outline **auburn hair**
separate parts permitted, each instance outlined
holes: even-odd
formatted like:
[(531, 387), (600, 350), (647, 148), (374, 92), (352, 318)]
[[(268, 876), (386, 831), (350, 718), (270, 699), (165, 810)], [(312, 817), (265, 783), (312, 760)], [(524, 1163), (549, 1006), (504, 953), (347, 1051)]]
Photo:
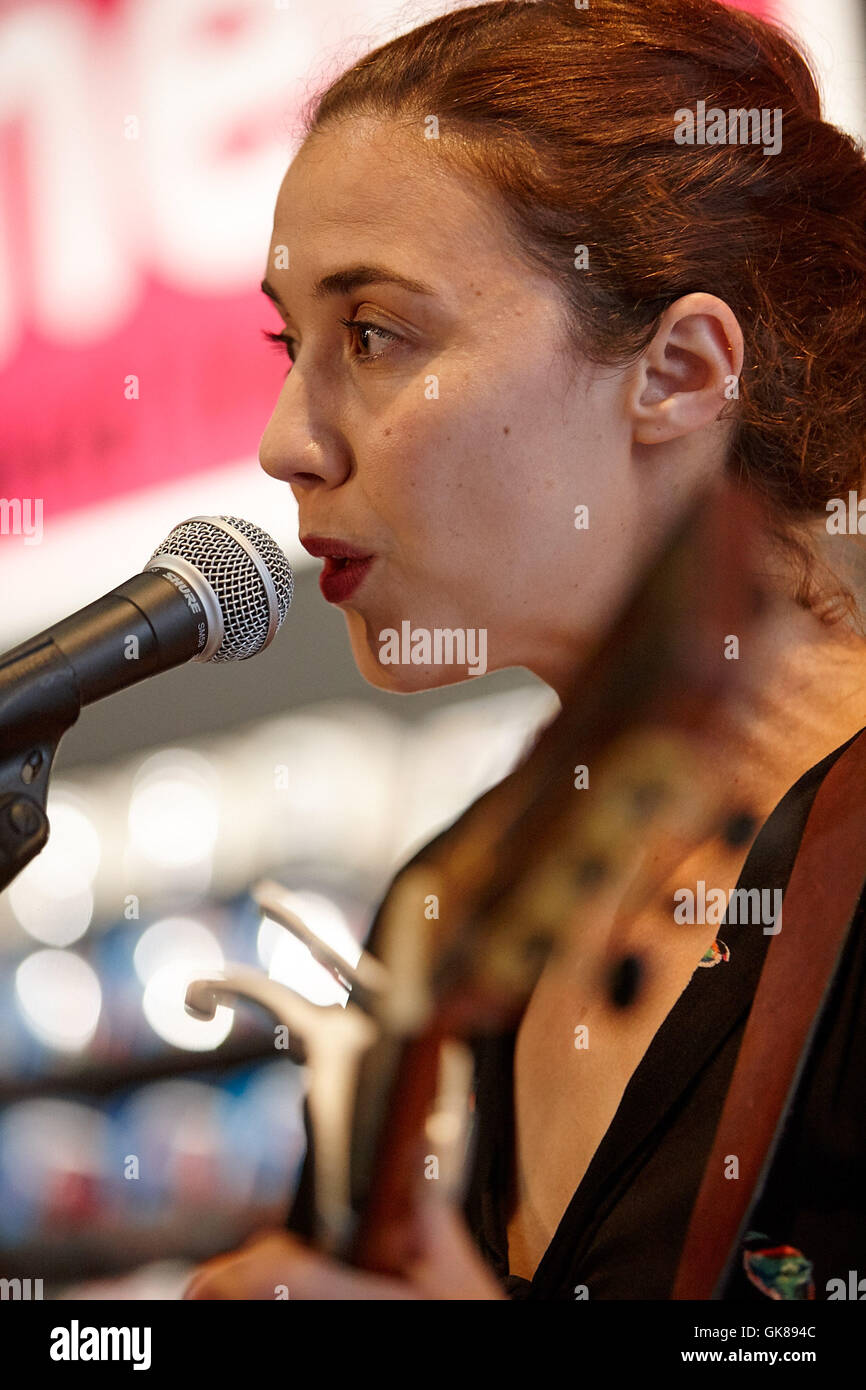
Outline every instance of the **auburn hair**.
[[(728, 467), (764, 500), (770, 529), (798, 559), (797, 601), (816, 607), (816, 556), (808, 528), (832, 499), (860, 489), (864, 469), (866, 316), (866, 156), (854, 138), (823, 119), (816, 80), (794, 37), (746, 12), (710, 0), (590, 0), (585, 9), (568, 0), (495, 0), (448, 12), (378, 47), (333, 81), (304, 108), (303, 133), (307, 139), (349, 116), (366, 116), (421, 123), (437, 117), (439, 158), (476, 177), (496, 196), (524, 254), (559, 284), (576, 346), (584, 357), (601, 364), (626, 364), (647, 346), (667, 305), (694, 290), (715, 293), (733, 309), (744, 335), (745, 359), (735, 398), (723, 408), (733, 422)], [(709, 108), (781, 111), (783, 136), (778, 154), (764, 154), (758, 144), (678, 144), (674, 139), (675, 111), (696, 108), (700, 100)], [(577, 247), (586, 247), (586, 269), (575, 269)]]

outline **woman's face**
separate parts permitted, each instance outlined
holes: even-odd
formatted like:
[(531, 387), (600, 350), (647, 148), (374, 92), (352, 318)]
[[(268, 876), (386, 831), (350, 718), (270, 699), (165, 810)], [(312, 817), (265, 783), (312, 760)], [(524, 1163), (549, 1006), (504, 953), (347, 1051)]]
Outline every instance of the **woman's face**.
[[(442, 166), (436, 141), (402, 127), (357, 119), (313, 137), (287, 171), (278, 197), (266, 279), (276, 294), (293, 361), (260, 445), (261, 467), (290, 484), (299, 506), (299, 537), (334, 540), (373, 560), (322, 583), (346, 614), (355, 659), (365, 679), (382, 688), (406, 692), (451, 683), (488, 670), (522, 665), (560, 689), (594, 632), (607, 625), (645, 551), (641, 471), (636, 468), (622, 373), (579, 362), (568, 340), (561, 297), (551, 281), (521, 261), (493, 196)], [(379, 278), (379, 270), (417, 283), (414, 289)], [(340, 319), (364, 320), (364, 330), (346, 328)]]

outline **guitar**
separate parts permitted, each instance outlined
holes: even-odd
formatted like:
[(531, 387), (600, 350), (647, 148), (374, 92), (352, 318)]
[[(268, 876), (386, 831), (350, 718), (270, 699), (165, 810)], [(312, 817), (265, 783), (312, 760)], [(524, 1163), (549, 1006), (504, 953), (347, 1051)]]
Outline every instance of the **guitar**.
[[(559, 712), (517, 767), (396, 875), (373, 924), (376, 947), (354, 966), (312, 935), (281, 899), (281, 887), (267, 880), (253, 891), (262, 909), (301, 938), (347, 992), (346, 1004), (318, 1007), (255, 970), (236, 966), (189, 986), (186, 1009), (199, 1017), (211, 1017), (217, 1004), (247, 996), (271, 1010), (295, 1039), (295, 1056), (309, 1065), (317, 1245), (325, 1251), (369, 1271), (398, 1274), (410, 1253), (413, 1211), (431, 1159), (456, 1200), (465, 1188), (473, 1156), (472, 1038), (515, 1027), (551, 954), (579, 944), (585, 986), (626, 1011), (640, 998), (646, 962), (623, 944), (625, 925), (662, 894), (672, 871), (698, 846), (744, 847), (758, 830), (755, 814), (732, 794), (718, 768), (726, 715), (740, 682), (733, 640), (747, 641), (765, 605), (756, 559), (762, 516), (757, 503), (731, 483), (698, 498), (639, 582), (620, 616), (578, 672)], [(598, 931), (599, 903), (614, 901), (617, 909), (603, 932)]]

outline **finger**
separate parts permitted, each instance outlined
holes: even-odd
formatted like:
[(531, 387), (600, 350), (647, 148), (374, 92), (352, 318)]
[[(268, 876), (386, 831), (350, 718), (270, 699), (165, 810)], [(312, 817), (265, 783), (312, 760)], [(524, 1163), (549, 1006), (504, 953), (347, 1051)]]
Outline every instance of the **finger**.
[(207, 1262), (197, 1273), (183, 1296), (188, 1300), (247, 1300), (285, 1298), (303, 1300), (409, 1300), (420, 1297), (407, 1284), (355, 1271), (319, 1255), (289, 1233), (274, 1232), (261, 1237), (239, 1250)]
[(413, 1284), (424, 1298), (466, 1300), (505, 1300), (506, 1296), (501, 1286), (483, 1260), (473, 1241), (462, 1217), (449, 1202), (432, 1193), (418, 1204), (417, 1222), (423, 1255), (407, 1270)]

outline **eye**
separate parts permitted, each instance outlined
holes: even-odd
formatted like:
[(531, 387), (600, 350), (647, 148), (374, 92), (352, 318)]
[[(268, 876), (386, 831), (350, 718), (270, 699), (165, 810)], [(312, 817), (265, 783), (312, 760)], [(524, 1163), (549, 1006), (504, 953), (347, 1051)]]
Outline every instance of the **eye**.
[[(360, 341), (364, 335), (374, 334), (387, 343), (400, 340), (398, 334), (367, 321), (341, 318), (339, 322), (349, 329), (355, 341)], [(362, 360), (375, 360), (385, 354), (381, 352), (372, 354), (366, 351), (355, 354)]]
[(291, 364), (293, 364), (295, 359), (293, 349), (295, 345), (295, 339), (284, 333), (275, 333), (266, 329), (262, 329), (262, 335), (270, 344), (279, 350), (285, 352), (288, 357)]
[[(340, 318), (339, 322), (349, 330), (353, 342), (363, 342), (365, 349), (355, 354), (359, 360), (374, 361), (384, 355), (384, 350), (377, 353), (368, 352), (367, 335), (375, 335), (385, 343), (400, 341), (399, 335), (378, 325), (362, 320)], [(286, 332), (276, 333), (266, 329), (261, 329), (263, 337), (278, 350), (286, 353), (292, 365), (295, 361), (297, 353), (297, 341)]]

